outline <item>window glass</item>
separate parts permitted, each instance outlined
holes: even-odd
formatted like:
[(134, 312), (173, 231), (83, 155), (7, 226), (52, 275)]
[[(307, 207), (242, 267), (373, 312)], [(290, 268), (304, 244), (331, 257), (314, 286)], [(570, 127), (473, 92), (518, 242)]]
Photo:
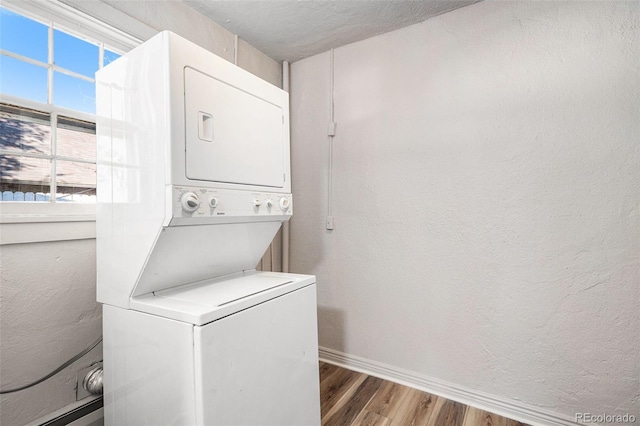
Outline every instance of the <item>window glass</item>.
[(119, 58), (122, 55), (120, 55), (116, 53), (105, 49), (104, 52), (103, 62), (103, 66), (105, 66)]
[(50, 193), (51, 165), (51, 160), (42, 158), (36, 158), (12, 155), (0, 155), (0, 189), (3, 201), (48, 201)]
[(0, 7), (0, 48), (15, 53), (46, 63), (48, 60), (48, 27), (45, 25)]
[(99, 50), (97, 45), (90, 43), (56, 29), (54, 32), (54, 61), (55, 65), (80, 74), (93, 78), (99, 66)]
[(93, 114), (95, 113), (95, 83), (90, 82), (55, 71), (54, 76), (53, 88), (54, 86), (53, 101), (54, 104), (62, 107)]
[(48, 114), (35, 111), (24, 108), (20, 108), (7, 105), (0, 105), (0, 149), (4, 151), (14, 151), (18, 154), (23, 153), (49, 155), (51, 154), (51, 133), (50, 118)]
[(96, 164), (57, 160), (56, 163), (57, 188), (56, 201), (74, 201), (95, 202), (96, 186)]
[(96, 157), (96, 128), (94, 123), (87, 122), (71, 118), (58, 116), (57, 139), (57, 155), (64, 157), (89, 161), (95, 161)]
[(27, 99), (43, 103), (47, 103), (47, 69), (42, 67), (3, 55), (0, 55), (0, 92), (5, 94)]
[(96, 127), (91, 115), (95, 114), (95, 72), (103, 65), (111, 63), (122, 55), (106, 48), (102, 42), (94, 41), (68, 33), (49, 21), (44, 24), (0, 6), (0, 80), (0, 93), (7, 96), (0, 104), (0, 201), (95, 202), (96, 180)]

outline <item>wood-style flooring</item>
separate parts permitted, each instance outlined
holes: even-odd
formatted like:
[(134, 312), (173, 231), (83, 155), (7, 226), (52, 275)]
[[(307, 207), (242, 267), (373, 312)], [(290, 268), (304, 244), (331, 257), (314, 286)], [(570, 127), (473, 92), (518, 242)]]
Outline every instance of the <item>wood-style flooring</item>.
[(351, 425), (370, 426), (524, 426), (522, 423), (512, 420), (392, 382), (336, 366), (328, 363), (320, 362), (320, 385), (322, 425), (345, 426)]

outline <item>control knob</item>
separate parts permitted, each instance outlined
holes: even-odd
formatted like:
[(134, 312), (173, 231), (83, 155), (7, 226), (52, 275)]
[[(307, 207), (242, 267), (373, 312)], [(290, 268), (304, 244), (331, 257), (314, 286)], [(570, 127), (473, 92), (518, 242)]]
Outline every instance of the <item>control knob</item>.
[(289, 208), (290, 204), (290, 200), (288, 198), (284, 197), (281, 197), (279, 201), (279, 205), (282, 211), (286, 212)]
[(187, 192), (181, 195), (181, 203), (183, 210), (189, 213), (193, 213), (198, 209), (200, 205), (200, 201), (197, 195), (193, 192)]
[(273, 206), (273, 201), (271, 199), (267, 199), (266, 201), (266, 205), (268, 209), (271, 209)]
[(212, 197), (209, 201), (209, 206), (212, 208), (216, 208), (218, 204), (218, 200), (217, 197)]

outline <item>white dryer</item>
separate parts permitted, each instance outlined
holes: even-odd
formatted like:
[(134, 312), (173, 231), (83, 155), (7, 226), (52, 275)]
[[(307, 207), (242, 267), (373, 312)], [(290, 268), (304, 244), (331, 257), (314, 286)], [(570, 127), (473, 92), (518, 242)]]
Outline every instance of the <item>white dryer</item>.
[(105, 425), (311, 425), (320, 423), (315, 276), (255, 271), (255, 267), (283, 222), (290, 219), (293, 210), (290, 177), (288, 94), (170, 32), (163, 32), (96, 73), (98, 160), (97, 244), (98, 301), (103, 303)]

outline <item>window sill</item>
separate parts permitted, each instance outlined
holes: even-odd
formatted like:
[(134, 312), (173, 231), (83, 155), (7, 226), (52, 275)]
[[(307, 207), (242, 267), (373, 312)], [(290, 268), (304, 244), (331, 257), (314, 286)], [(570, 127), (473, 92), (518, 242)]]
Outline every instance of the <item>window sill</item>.
[(1, 202), (0, 207), (0, 245), (91, 239), (96, 238), (95, 223), (95, 204), (77, 204), (22, 202)]

